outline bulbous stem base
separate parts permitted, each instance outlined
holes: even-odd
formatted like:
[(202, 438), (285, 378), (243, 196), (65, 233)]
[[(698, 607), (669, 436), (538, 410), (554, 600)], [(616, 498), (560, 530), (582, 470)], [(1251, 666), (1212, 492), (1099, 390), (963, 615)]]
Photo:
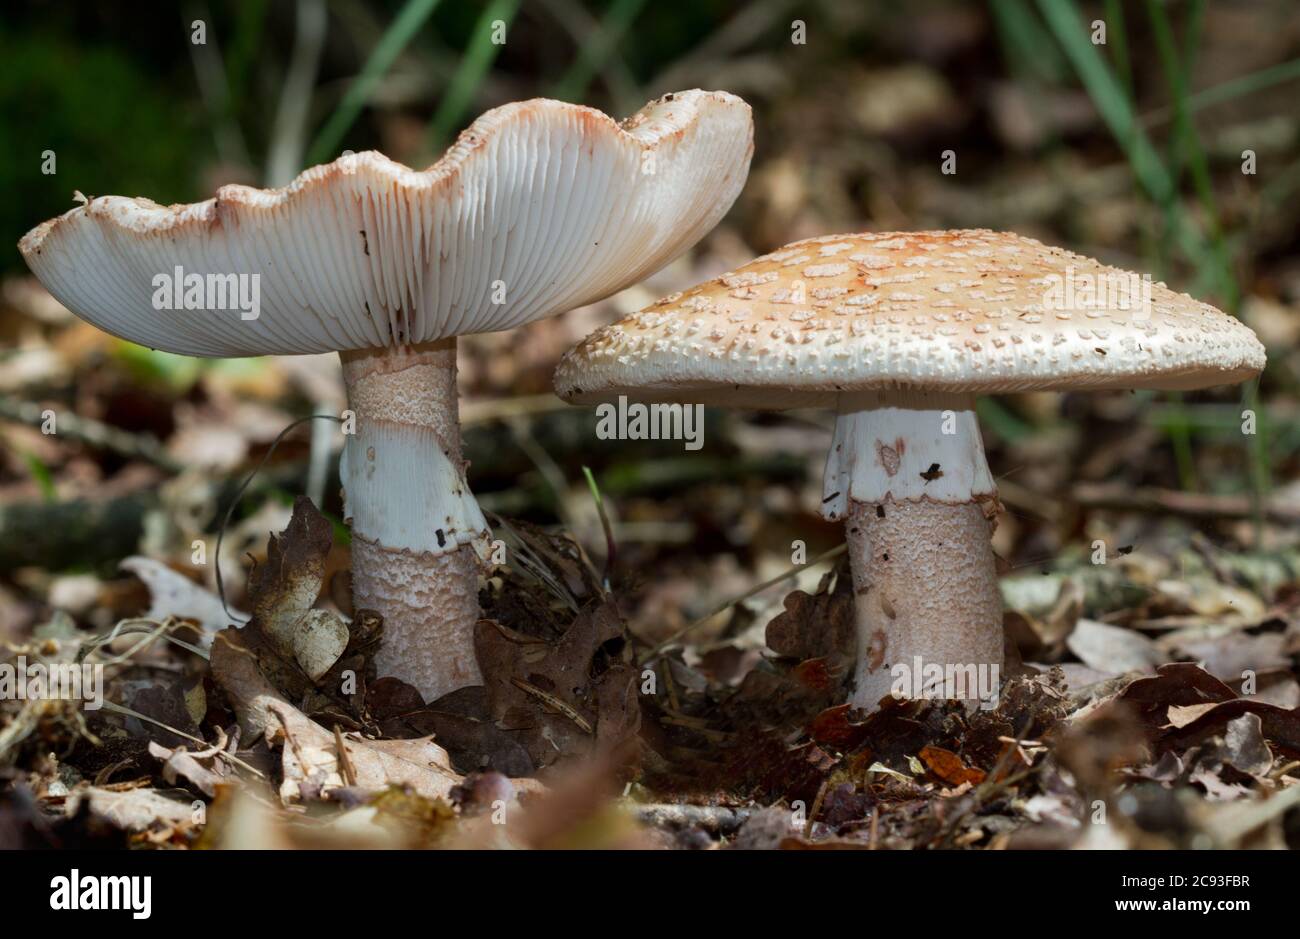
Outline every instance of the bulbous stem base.
[(1002, 610), (990, 537), (990, 523), (981, 504), (973, 502), (955, 504), (920, 502), (874, 504), (851, 502), (846, 532), (854, 583), (858, 641), (856, 680), (852, 703), (856, 708), (875, 709), (883, 697), (892, 694), (907, 698), (939, 697), (974, 701), (997, 694), (1003, 660)]

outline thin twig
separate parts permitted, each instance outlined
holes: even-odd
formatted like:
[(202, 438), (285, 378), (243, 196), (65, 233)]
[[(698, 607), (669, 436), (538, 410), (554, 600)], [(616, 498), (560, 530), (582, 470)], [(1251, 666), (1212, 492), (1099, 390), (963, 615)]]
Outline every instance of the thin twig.
[(571, 721), (585, 733), (594, 734), (594, 727), (574, 709), (564, 701), (553, 695), (524, 680), (512, 677), (510, 682), (521, 690), (530, 695), (537, 698), (549, 707), (553, 708)]
[[(176, 735), (200, 744), (206, 748), (210, 746), (209, 742), (200, 737), (195, 736), (168, 725), (152, 717), (106, 699), (103, 703), (104, 709), (151, 723), (164, 729)], [(260, 778), (265, 779), (266, 775), (255, 767), (231, 753), (226, 752), (224, 757)]]
[(226, 599), (221, 568), (221, 546), (235, 508), (243, 494), (253, 480), (266, 464), (283, 438), (291, 431), (305, 422), (320, 419), (342, 423), (342, 419), (332, 415), (317, 414), (304, 417), (290, 423), (279, 433), (255, 468), (241, 484), (228, 505), (219, 528), (216, 546), (216, 555), (214, 563), (218, 592), (224, 611), (231, 620), (239, 621), (229, 609)]
[(589, 467), (584, 465), (582, 469), (596, 506), (605, 538), (607, 551), (603, 577), (603, 584), (606, 590), (610, 590), (617, 554), (617, 546), (614, 537), (610, 520), (606, 511), (601, 492)]
[(333, 724), (333, 730), (336, 746), (338, 764), (340, 768), (342, 777), (348, 786), (357, 786), (356, 774), (346, 748), (345, 742), (338, 724)]
[(830, 777), (822, 780), (806, 819), (803, 834), (804, 838), (810, 838), (812, 833), (814, 822), (822, 807), (830, 782)]
[(53, 411), (55, 418), (55, 436), (64, 436), (126, 457), (142, 459), (173, 473), (179, 473), (184, 467), (167, 453), (157, 439), (150, 435), (130, 433), (114, 426), (64, 410), (44, 407), (34, 402), (21, 401), (0, 397), (0, 417), (39, 428), (45, 423), (47, 411)]

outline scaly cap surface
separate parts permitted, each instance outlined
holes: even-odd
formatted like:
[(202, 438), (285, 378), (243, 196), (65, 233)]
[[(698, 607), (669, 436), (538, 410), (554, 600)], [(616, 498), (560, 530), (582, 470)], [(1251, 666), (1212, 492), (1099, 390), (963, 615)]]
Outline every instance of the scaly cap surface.
[(1258, 373), (1265, 365), (1264, 349), (1248, 327), (1204, 302), (1091, 259), (1014, 234), (978, 230), (831, 235), (796, 242), (594, 332), (563, 358), (554, 378), (558, 395), (574, 403), (598, 402), (624, 394), (646, 400), (681, 400), (762, 409), (835, 405), (840, 393), (898, 388), (975, 393), (1083, 389), (1189, 389), (1241, 381)]

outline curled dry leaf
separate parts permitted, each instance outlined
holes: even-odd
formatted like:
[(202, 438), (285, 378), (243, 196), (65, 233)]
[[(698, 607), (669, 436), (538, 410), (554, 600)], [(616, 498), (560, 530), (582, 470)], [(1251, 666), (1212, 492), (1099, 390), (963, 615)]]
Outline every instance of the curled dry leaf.
[(966, 783), (977, 785), (983, 782), (986, 777), (985, 772), (977, 768), (967, 766), (957, 754), (943, 748), (928, 745), (920, 749), (919, 756), (932, 774), (948, 784), (956, 786)]
[(799, 660), (824, 659), (851, 660), (856, 652), (856, 627), (851, 580), (842, 567), (837, 573), (833, 590), (824, 589), (813, 595), (797, 590), (789, 593), (784, 600), (785, 610), (772, 619), (766, 629), (766, 644), (778, 655)]
[(340, 617), (327, 610), (309, 610), (299, 619), (292, 638), (293, 652), (296, 661), (313, 681), (319, 681), (340, 658), (346, 649), (351, 637), (347, 626)]
[(443, 697), (426, 706), (416, 690), (394, 678), (381, 678), (370, 685), (365, 704), (386, 738), (407, 738), (432, 735), (450, 752), (453, 768), (465, 772), (492, 770), (509, 777), (530, 776), (537, 770), (525, 747), (511, 733), (500, 728), (490, 716), (485, 687), (479, 686), (466, 687)]
[(320, 679), (342, 654), (347, 645), (348, 631), (346, 625), (334, 614), (313, 609), (324, 582), (326, 560), (333, 543), (332, 525), (305, 496), (295, 500), (291, 521), (283, 533), (270, 536), (266, 561), (254, 570), (250, 579), (250, 593), (254, 599), (254, 620), (283, 659), (297, 662), (313, 680)]
[(380, 790), (392, 785), (407, 786), (426, 798), (445, 798), (462, 779), (451, 770), (447, 753), (430, 739), (379, 741), (331, 732), (288, 703), (267, 681), (248, 649), (238, 644), (239, 632), (225, 629), (213, 642), (212, 672), (234, 706), (245, 740), (264, 734), (269, 745), (281, 747), (282, 797), (287, 803), (346, 786)]
[(1221, 730), (1231, 721), (1247, 713), (1259, 715), (1264, 735), (1274, 747), (1292, 758), (1300, 758), (1300, 708), (1288, 709), (1249, 698), (1239, 698), (1231, 688), (1196, 665), (1189, 663), (1175, 663), (1161, 666), (1155, 676), (1133, 681), (1118, 698), (1135, 709), (1150, 738), (1162, 748), (1186, 748)]
[(1275, 761), (1264, 738), (1262, 721), (1258, 714), (1248, 713), (1227, 723), (1222, 744), (1218, 749), (1217, 756), (1225, 763), (1246, 774), (1261, 777), (1268, 773)]
[[(249, 661), (240, 661), (235, 651), (246, 657), (287, 700), (298, 702), (307, 715), (352, 729), (374, 729), (365, 711), (366, 682), (373, 677), (372, 658), (382, 636), (380, 619), (371, 611), (360, 609), (349, 623), (331, 611), (312, 609), (322, 586), (326, 558), (332, 543), (332, 526), (307, 498), (297, 499), (291, 519), (283, 534), (270, 537), (267, 562), (256, 569), (251, 579), (254, 615), (243, 628), (222, 632), (227, 644), (213, 643), (212, 670), (217, 682), (223, 684), (223, 669), (236, 682), (245, 680)], [(255, 737), (266, 728), (266, 714), (239, 715), (245, 733)]]
[(283, 781), (279, 792), (285, 803), (301, 800), (309, 793), (322, 795), (332, 789), (345, 786), (368, 790), (382, 790), (392, 786), (407, 787), (427, 799), (446, 799), (463, 778), (451, 771), (447, 752), (428, 738), (409, 740), (364, 740), (352, 735), (334, 734), (307, 718), (301, 712), (284, 702), (268, 703), (268, 709), (280, 723), (280, 730), (268, 733), (268, 742), (281, 745)]
[[(179, 778), (189, 782), (210, 798), (215, 795), (217, 786), (226, 781), (224, 773), (215, 772), (202, 764), (197, 755), (189, 752), (182, 746), (172, 750), (153, 741), (149, 741), (148, 748), (150, 755), (163, 762), (162, 772), (164, 780), (174, 786)], [(214, 764), (215, 768), (222, 769), (220, 762)], [(215, 751), (208, 754), (209, 758), (215, 755)]]
[(139, 788), (120, 790), (90, 786), (70, 792), (65, 804), (67, 815), (74, 815), (86, 804), (92, 816), (117, 828), (131, 832), (170, 830), (187, 830), (195, 825), (195, 810), (192, 804), (178, 801), (149, 788)]
[(1271, 790), (1272, 786), (1265, 777), (1275, 761), (1264, 737), (1262, 722), (1258, 714), (1248, 713), (1228, 722), (1222, 735), (1214, 735), (1200, 747), (1189, 751), (1196, 757), (1196, 763), (1188, 777), (1189, 781), (1200, 785), (1205, 791), (1207, 799), (1214, 802), (1234, 801), (1251, 795), (1253, 787), (1258, 783)]

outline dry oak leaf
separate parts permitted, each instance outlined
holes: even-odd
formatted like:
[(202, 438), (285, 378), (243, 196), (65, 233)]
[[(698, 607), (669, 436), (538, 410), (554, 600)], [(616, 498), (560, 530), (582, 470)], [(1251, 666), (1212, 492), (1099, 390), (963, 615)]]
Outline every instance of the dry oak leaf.
[(1261, 701), (1238, 697), (1232, 689), (1198, 666), (1190, 663), (1174, 663), (1161, 666), (1156, 676), (1134, 680), (1120, 693), (1119, 699), (1137, 708), (1140, 720), (1151, 737), (1163, 748), (1182, 749), (1200, 741), (1242, 715), (1251, 712), (1260, 717), (1264, 735), (1277, 749), (1293, 758), (1300, 757), (1300, 708), (1287, 709)]
[(542, 768), (564, 757), (622, 749), (635, 738), (640, 725), (640, 705), (636, 684), (639, 674), (625, 662), (615, 661), (593, 676), (607, 649), (625, 644), (625, 624), (612, 597), (583, 606), (562, 636), (553, 643), (520, 633), (489, 619), (479, 620), (475, 634), (475, 651), (482, 670), (489, 712), (502, 730), (517, 732), (535, 766)]
[(169, 749), (152, 740), (148, 743), (148, 753), (163, 763), (162, 771), (164, 780), (174, 786), (179, 778), (185, 779), (210, 798), (214, 796), (218, 785), (228, 781), (224, 774), (218, 773), (202, 765), (198, 760), (203, 756), (211, 757), (217, 753), (215, 748), (200, 754), (191, 753), (183, 747)]
[(347, 646), (348, 630), (335, 614), (312, 610), (323, 585), (327, 558), (333, 543), (332, 525), (307, 498), (299, 496), (295, 501), (290, 523), (282, 533), (270, 535), (266, 561), (255, 568), (250, 577), (249, 591), (253, 601), (253, 617), (263, 633), (286, 660), (295, 661), (314, 679), (325, 673)]
[(161, 829), (184, 829), (194, 825), (195, 811), (190, 803), (177, 801), (148, 788), (119, 790), (90, 786), (72, 791), (64, 805), (68, 816), (77, 814), (84, 800), (88, 802), (90, 815), (125, 831), (138, 832)]
[(286, 801), (302, 799), (305, 789), (314, 795), (345, 786), (382, 790), (392, 785), (407, 786), (427, 798), (445, 798), (463, 779), (451, 770), (447, 753), (430, 739), (382, 741), (360, 739), (354, 735), (337, 735), (316, 723), (281, 697), (264, 677), (253, 655), (238, 642), (239, 631), (227, 628), (214, 639), (211, 659), (213, 676), (232, 702), (242, 731), (248, 741), (264, 733), (269, 744), (282, 746), (281, 765), (284, 779), (280, 796)]
[[(253, 571), (249, 581), (254, 615), (237, 633), (227, 630), (227, 639), (250, 656), (273, 687), (309, 715), (331, 726), (336, 723), (348, 729), (368, 728), (363, 707), (366, 679), (373, 676), (368, 663), (381, 638), (381, 620), (371, 611), (359, 610), (349, 623), (332, 611), (313, 608), (321, 589), (327, 557), (332, 545), (332, 526), (307, 498), (298, 498), (286, 530), (269, 538), (267, 560)], [(229, 646), (213, 660), (214, 676), (225, 666), (238, 671), (244, 667), (225, 654)], [(265, 726), (265, 714), (259, 715), (255, 727), (247, 726), (247, 714), (241, 714), (245, 730), (255, 737)], [(357, 679), (353, 686), (343, 683), (345, 670)]]
[(766, 645), (780, 656), (803, 660), (816, 659), (853, 658), (856, 646), (856, 625), (854, 600), (848, 575), (841, 571), (837, 576), (834, 590), (811, 594), (797, 590), (788, 594), (783, 601), (785, 609), (768, 623), (765, 634)]
[(281, 730), (268, 733), (268, 743), (281, 744), (283, 780), (279, 793), (285, 804), (302, 798), (304, 790), (322, 793), (345, 786), (378, 791), (394, 786), (407, 787), (428, 799), (446, 799), (463, 778), (451, 771), (447, 753), (430, 738), (403, 740), (363, 740), (351, 734), (334, 735), (285, 702), (273, 702), (267, 707), (281, 723)]

